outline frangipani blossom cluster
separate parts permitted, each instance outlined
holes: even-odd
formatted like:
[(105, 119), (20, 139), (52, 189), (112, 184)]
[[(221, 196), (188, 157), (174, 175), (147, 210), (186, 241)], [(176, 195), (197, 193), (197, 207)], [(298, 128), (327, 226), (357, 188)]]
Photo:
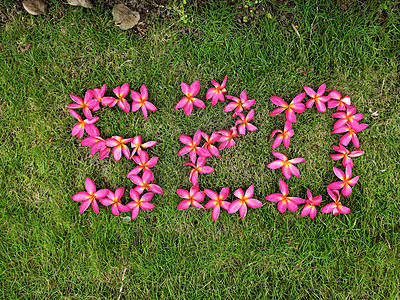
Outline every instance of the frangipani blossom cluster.
[[(359, 142), (356, 133), (360, 132), (368, 127), (368, 125), (359, 123), (365, 116), (361, 114), (356, 114), (356, 107), (351, 105), (351, 101), (349, 96), (342, 97), (340, 93), (334, 90), (325, 97), (326, 84), (321, 84), (316, 93), (311, 87), (304, 87), (305, 92), (301, 93), (294, 98), (290, 104), (279, 97), (274, 96), (269, 99), (279, 107), (270, 113), (271, 117), (285, 111), (286, 115), (286, 122), (283, 130), (279, 129), (274, 130), (271, 135), (271, 140), (277, 133), (277, 135), (272, 145), (272, 149), (279, 147), (282, 142), (287, 150), (290, 143), (290, 138), (294, 136), (294, 131), (291, 124), (297, 121), (295, 113), (303, 113), (306, 107), (311, 109), (315, 103), (317, 110), (322, 113), (326, 112), (325, 102), (329, 108), (336, 108), (338, 112), (332, 114), (333, 117), (339, 119), (334, 125), (334, 129), (333, 133), (346, 133), (340, 140), (339, 146), (333, 145), (333, 149), (340, 154), (331, 154), (332, 160), (342, 160), (342, 163), (345, 168), (345, 172), (333, 166), (334, 173), (341, 180), (332, 183), (327, 186), (328, 195), (335, 201), (324, 206), (321, 211), (325, 213), (333, 212), (334, 215), (339, 214), (348, 214), (351, 210), (341, 204), (339, 189), (342, 189), (342, 195), (345, 197), (351, 195), (353, 186), (357, 183), (359, 176), (353, 177), (352, 171), (353, 165), (352, 157), (356, 157), (362, 155), (364, 151), (356, 150), (350, 151), (344, 147), (352, 141), (355, 148), (359, 148)], [(306, 203), (301, 213), (302, 217), (308, 215), (313, 219), (317, 212), (315, 207), (321, 203), (322, 199), (321, 195), (312, 198), (311, 190), (307, 189), (307, 200), (296, 197), (288, 197), (288, 186), (283, 180), (279, 179), (279, 184), (281, 192), (269, 195), (265, 198), (272, 202), (278, 202), (278, 209), (282, 214), (287, 209), (292, 212), (297, 211), (299, 204)], [(285, 178), (288, 179), (293, 175), (299, 178), (300, 172), (293, 164), (305, 161), (303, 158), (296, 158), (289, 160), (287, 156), (281, 153), (275, 151), (271, 153), (278, 159), (270, 163), (267, 167), (273, 169), (281, 168)], [(307, 99), (305, 106), (302, 102), (306, 94), (311, 98)]]
[[(138, 165), (130, 171), (126, 176), (137, 186), (129, 192), (130, 197), (132, 201), (124, 205), (121, 200), (126, 187), (119, 187), (114, 192), (108, 189), (102, 189), (96, 192), (96, 186), (90, 178), (86, 179), (85, 184), (86, 192), (79, 192), (71, 198), (76, 201), (83, 201), (80, 208), (79, 213), (82, 214), (88, 207), (91, 204), (96, 214), (100, 212), (96, 199), (105, 206), (111, 206), (111, 212), (115, 215), (132, 210), (132, 219), (136, 218), (139, 208), (146, 209), (150, 209), (155, 208), (153, 204), (149, 202), (155, 194), (163, 194), (162, 188), (151, 182), (155, 179), (151, 168), (155, 166), (159, 157), (149, 157), (148, 153), (144, 150), (158, 144), (154, 141), (142, 143), (141, 135), (130, 138), (124, 138), (120, 136), (115, 136), (105, 139), (101, 137), (98, 129), (94, 124), (100, 117), (92, 117), (92, 112), (96, 111), (100, 109), (100, 104), (104, 107), (112, 107), (116, 105), (129, 114), (131, 105), (125, 99), (129, 93), (129, 85), (126, 83), (121, 86), (117, 86), (113, 91), (116, 97), (104, 97), (106, 90), (106, 85), (104, 84), (101, 89), (95, 89), (87, 91), (83, 100), (77, 96), (69, 95), (75, 103), (67, 105), (70, 114), (79, 121), (74, 125), (71, 136), (83, 137), (85, 131), (89, 136), (81, 141), (82, 145), (90, 147), (92, 156), (99, 150), (101, 159), (108, 157), (112, 148), (112, 153), (115, 160), (119, 161), (123, 154), (128, 160), (132, 160)], [(146, 86), (143, 84), (140, 89), (140, 93), (131, 90), (131, 98), (134, 100), (132, 104), (132, 112), (142, 109), (143, 115), (147, 121), (147, 110), (151, 111), (155, 111), (156, 107), (148, 101), (148, 92)], [(84, 120), (74, 109), (83, 108)], [(142, 171), (142, 178), (138, 175)], [(141, 195), (146, 190), (146, 194)]]
[[(221, 157), (220, 151), (226, 148), (235, 146), (234, 138), (246, 134), (246, 131), (254, 131), (259, 129), (249, 122), (254, 118), (254, 109), (250, 110), (245, 116), (242, 109), (249, 109), (255, 102), (255, 100), (247, 100), (247, 94), (245, 90), (241, 91), (240, 98), (228, 95), (224, 96), (227, 91), (226, 86), (227, 76), (225, 76), (221, 85), (213, 79), (211, 81), (214, 86), (207, 91), (206, 99), (212, 99), (211, 103), (214, 107), (219, 101), (225, 102), (225, 98), (233, 100), (224, 109), (224, 111), (234, 111), (233, 117), (238, 117), (233, 127), (228, 130), (219, 130), (210, 134), (197, 130), (193, 137), (182, 135), (179, 136), (180, 141), (185, 145), (177, 154), (182, 155), (188, 154), (190, 161), (182, 165), (191, 167), (189, 180), (192, 185), (189, 191), (182, 189), (177, 189), (177, 194), (184, 199), (177, 207), (178, 210), (186, 209), (192, 206), (202, 209), (212, 208), (212, 218), (215, 222), (219, 217), (221, 208), (227, 210), (229, 214), (239, 211), (240, 216), (243, 220), (247, 212), (247, 207), (257, 208), (263, 205), (258, 199), (253, 199), (254, 185), (251, 185), (245, 192), (240, 188), (232, 193), (238, 198), (231, 203), (226, 200), (229, 195), (229, 187), (223, 187), (219, 193), (209, 189), (199, 190), (198, 179), (200, 174), (209, 174), (215, 170), (211, 167), (206, 165), (206, 158), (217, 157)], [(195, 98), (200, 90), (200, 84), (198, 80), (190, 85), (182, 82), (181, 87), (182, 91), (185, 95), (178, 103), (174, 109), (184, 108), (184, 113), (188, 116), (192, 113), (193, 105), (201, 108), (205, 108), (205, 104), (202, 100)], [(200, 204), (206, 196), (210, 199), (204, 206)], [(202, 137), (205, 141), (202, 144)], [(219, 145), (214, 145), (217, 141)]]

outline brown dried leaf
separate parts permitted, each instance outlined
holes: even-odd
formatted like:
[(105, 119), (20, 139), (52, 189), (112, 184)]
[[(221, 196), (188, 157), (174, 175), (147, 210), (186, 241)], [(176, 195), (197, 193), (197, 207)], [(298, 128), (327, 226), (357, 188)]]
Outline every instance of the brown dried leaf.
[(29, 13), (33, 15), (38, 15), (44, 13), (46, 9), (46, 5), (44, 1), (45, 0), (24, 0), (22, 3), (23, 6), (25, 10)]
[(93, 6), (90, 1), (91, 0), (67, 0), (68, 4), (75, 6), (81, 6), (87, 8), (93, 8)]
[(119, 29), (125, 30), (129, 29), (137, 25), (140, 19), (140, 15), (138, 12), (130, 10), (128, 7), (122, 4), (117, 4), (119, 5), (115, 5), (112, 11), (112, 14), (114, 18), (115, 25), (119, 27), (121, 28)]

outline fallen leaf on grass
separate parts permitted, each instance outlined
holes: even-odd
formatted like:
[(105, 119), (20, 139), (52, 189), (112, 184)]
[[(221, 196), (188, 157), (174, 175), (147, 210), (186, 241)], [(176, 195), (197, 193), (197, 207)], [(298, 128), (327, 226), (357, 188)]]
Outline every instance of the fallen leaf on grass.
[(292, 23), (291, 25), (293, 29), (298, 36), (300, 38), (301, 38), (300, 34), (297, 28), (297, 26)]
[(137, 25), (140, 19), (140, 15), (138, 12), (130, 10), (128, 7), (122, 4), (119, 4), (113, 7), (112, 13), (114, 20), (116, 26), (120, 27), (120, 29), (125, 30), (129, 29)]
[(44, 13), (46, 8), (46, 4), (45, 4), (44, 0), (24, 0), (22, 3), (23, 6), (25, 10), (29, 13), (33, 15), (38, 15)]
[(67, 0), (68, 4), (75, 6), (81, 6), (87, 8), (93, 8), (93, 6), (90, 1), (91, 0)]

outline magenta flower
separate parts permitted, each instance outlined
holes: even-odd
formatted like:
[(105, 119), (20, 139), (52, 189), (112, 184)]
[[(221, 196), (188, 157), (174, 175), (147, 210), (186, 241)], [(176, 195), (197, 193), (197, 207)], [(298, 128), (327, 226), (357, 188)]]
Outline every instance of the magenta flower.
[(85, 95), (84, 100), (77, 96), (70, 94), (71, 99), (76, 103), (66, 105), (66, 107), (71, 108), (83, 108), (83, 111), (85, 115), (89, 119), (91, 119), (91, 114), (90, 110), (93, 109), (95, 112), (98, 108), (97, 107), (96, 101), (93, 101), (93, 95), (91, 90), (88, 90)]
[(87, 119), (83, 120), (79, 115), (78, 113), (71, 109), (69, 109), (70, 114), (79, 121), (79, 122), (74, 125), (72, 131), (71, 135), (74, 136), (76, 135), (78, 138), (82, 138), (85, 130), (89, 135), (90, 136), (95, 135), (98, 131), (97, 127), (95, 127), (94, 123), (100, 118), (96, 117), (91, 117), (90, 111), (90, 109), (88, 113), (84, 111), (85, 116), (89, 119)]
[(198, 99), (193, 96), (196, 96), (200, 89), (200, 84), (198, 80), (197, 80), (189, 86), (189, 85), (183, 82), (181, 82), (181, 87), (182, 91), (186, 96), (183, 97), (178, 103), (175, 107), (175, 109), (179, 109), (183, 107), (184, 107), (184, 112), (188, 117), (191, 113), (193, 109), (193, 105), (203, 109), (205, 108), (205, 106), (204, 102), (199, 99)]
[(339, 145), (340, 146), (332, 145), (333, 149), (342, 154), (330, 154), (331, 158), (334, 160), (338, 160), (343, 159), (343, 161), (342, 161), (344, 168), (348, 163), (352, 168), (353, 166), (353, 162), (351, 158), (352, 157), (356, 157), (360, 156), (365, 153), (364, 152), (359, 150), (351, 151), (347, 150), (340, 142)]
[(220, 144), (218, 149), (221, 150), (225, 148), (229, 148), (236, 145), (235, 140), (234, 142), (233, 138), (238, 136), (238, 133), (235, 126), (228, 131), (229, 130), (221, 130), (217, 132), (221, 135), (221, 136), (219, 140)]
[(190, 182), (194, 185), (196, 185), (198, 180), (198, 174), (208, 174), (213, 172), (215, 170), (214, 169), (208, 166), (204, 166), (205, 162), (205, 157), (199, 157), (196, 164), (194, 164), (190, 162), (183, 164), (184, 166), (188, 165), (193, 167), (190, 172)]
[(225, 106), (224, 111), (226, 112), (234, 110), (233, 118), (234, 116), (235, 118), (237, 114), (243, 111), (243, 109), (248, 109), (255, 104), (256, 101), (254, 99), (250, 100), (247, 100), (247, 95), (246, 90), (243, 90), (240, 95), (240, 98), (235, 97), (230, 95), (226, 95), (226, 98), (234, 101), (229, 103)]
[(247, 206), (248, 206), (255, 209), (260, 207), (262, 206), (262, 202), (256, 199), (253, 199), (254, 187), (254, 185), (252, 185), (246, 190), (245, 194), (241, 188), (240, 188), (235, 191), (234, 194), (238, 199), (233, 202), (232, 203), (229, 207), (228, 209), (228, 213), (234, 213), (238, 211), (239, 209), (240, 216), (243, 220), (246, 215), (247, 211)]
[(276, 96), (270, 97), (271, 102), (280, 107), (274, 110), (270, 113), (270, 116), (279, 114), (280, 113), (286, 110), (286, 118), (288, 122), (295, 123), (296, 121), (296, 117), (295, 112), (300, 113), (304, 112), (305, 108), (305, 104), (301, 103), (305, 96), (305, 93), (302, 93), (298, 95), (290, 102), (292, 103), (289, 104), (281, 98)]
[(149, 169), (151, 168), (157, 163), (158, 159), (158, 157), (152, 157), (149, 161), (149, 157), (146, 151), (141, 151), (138, 156), (133, 156), (132, 158), (138, 165), (127, 174), (127, 178), (128, 178), (133, 175), (137, 175), (139, 172), (143, 170), (143, 172), (147, 171), (147, 170), (151, 172), (151, 180), (154, 180), (154, 176), (151, 170)]
[(190, 205), (191, 205), (198, 208), (204, 208), (199, 202), (203, 201), (205, 196), (205, 194), (203, 191), (199, 191), (199, 186), (196, 184), (191, 187), (190, 191), (185, 190), (181, 189), (177, 189), (177, 193), (180, 197), (186, 199), (182, 201), (181, 201), (177, 208), (177, 210), (187, 209)]
[(145, 149), (149, 148), (157, 144), (157, 142), (153, 141), (147, 142), (143, 144), (142, 144), (141, 140), (141, 136), (138, 136), (134, 137), (131, 143), (132, 150), (131, 157), (137, 152), (139, 154), (142, 150), (143, 152), (142, 148)]
[(131, 97), (134, 101), (132, 104), (132, 112), (136, 112), (139, 108), (141, 108), (144, 116), (147, 121), (147, 110), (154, 111), (158, 110), (157, 109), (153, 104), (148, 101), (148, 91), (145, 85), (143, 84), (140, 89), (141, 95), (137, 92), (132, 90), (131, 93)]
[(229, 187), (224, 187), (219, 194), (211, 190), (207, 189), (203, 190), (211, 200), (205, 204), (204, 208), (213, 208), (212, 215), (212, 220), (214, 221), (218, 219), (220, 212), (220, 207), (228, 211), (230, 203), (224, 200), (228, 197), (229, 193)]
[(209, 137), (207, 133), (202, 132), (201, 134), (202, 136), (206, 141), (203, 146), (202, 148), (203, 148), (207, 149), (210, 153), (211, 154), (217, 157), (219, 157), (221, 156), (217, 147), (213, 145), (211, 145), (215, 142), (219, 141), (219, 140), (221, 136), (219, 133), (215, 132), (211, 134), (211, 137)]
[(206, 99), (212, 99), (212, 104), (214, 107), (218, 101), (219, 100), (223, 102), (224, 102), (224, 95), (222, 95), (228, 91), (225, 89), (227, 78), (227, 76), (225, 76), (223, 81), (221, 85), (218, 83), (213, 79), (211, 81), (214, 86), (214, 88), (212, 88), (208, 89), (206, 96)]
[(355, 114), (356, 112), (356, 108), (355, 106), (351, 106), (347, 108), (347, 112), (337, 112), (332, 114), (332, 117), (339, 118), (339, 119), (334, 125), (334, 129), (340, 128), (346, 124), (348, 125), (355, 130), (358, 131), (360, 130), (360, 124), (357, 122), (364, 118), (364, 114)]
[(163, 194), (163, 191), (161, 187), (155, 184), (150, 184), (151, 180), (152, 182), (154, 177), (151, 171), (147, 170), (143, 172), (143, 177), (141, 178), (136, 175), (132, 175), (128, 178), (134, 183), (138, 186), (133, 189), (140, 194), (145, 190), (148, 190), (154, 193), (159, 194)]
[(287, 197), (287, 196), (289, 192), (287, 184), (283, 181), (284, 180), (279, 179), (279, 184), (281, 192), (281, 194), (279, 193), (269, 194), (271, 195), (266, 196), (266, 200), (273, 202), (278, 202), (278, 207), (277, 205), (278, 210), (280, 213), (284, 213), (287, 209), (292, 212), (293, 212), (297, 211), (298, 207), (297, 205), (305, 202), (305, 200), (301, 198), (295, 197)]
[(326, 107), (324, 103), (329, 101), (330, 100), (329, 96), (323, 96), (324, 93), (326, 88), (326, 84), (324, 83), (319, 87), (317, 92), (316, 92), (312, 89), (308, 87), (304, 87), (304, 89), (307, 94), (307, 95), (311, 97), (306, 103), (306, 107), (311, 109), (314, 103), (315, 102), (317, 109), (320, 112), (326, 112)]
[(246, 118), (243, 113), (237, 113), (237, 116), (240, 118), (235, 122), (235, 126), (239, 125), (238, 128), (239, 135), (240, 134), (245, 134), (246, 129), (250, 131), (254, 131), (259, 129), (255, 126), (249, 123), (254, 117), (254, 109), (253, 109), (247, 114)]
[(195, 163), (196, 159), (196, 154), (200, 156), (201, 157), (211, 157), (211, 155), (207, 149), (199, 147), (199, 146), (201, 139), (201, 132), (199, 129), (194, 135), (193, 139), (185, 135), (180, 135), (179, 138), (181, 142), (187, 146), (183, 147), (177, 154), (179, 155), (183, 155), (189, 152), (189, 156), (192, 163)]
[[(84, 147), (85, 146), (91, 147), (91, 155), (94, 156), (94, 154), (98, 151), (100, 151), (100, 153), (102, 149), (106, 148), (110, 149), (106, 146), (106, 141), (102, 138), (100, 136), (96, 135), (97, 136), (90, 136), (82, 140), (81, 143)], [(110, 151), (109, 149), (108, 152)]]
[(103, 99), (103, 105), (112, 107), (116, 105), (116, 104), (123, 110), (128, 114), (130, 110), (130, 106), (125, 98), (128, 95), (129, 91), (129, 85), (128, 83), (124, 83), (121, 87), (117, 86), (113, 91), (118, 98), (116, 98), (108, 97)]
[(94, 183), (90, 178), (86, 178), (85, 183), (86, 193), (85, 191), (79, 192), (72, 196), (73, 201), (83, 201), (81, 205), (79, 210), (79, 214), (81, 214), (88, 208), (91, 203), (95, 213), (98, 214), (99, 210), (98, 205), (96, 201), (97, 200), (101, 201), (104, 197), (106, 197), (109, 191), (108, 189), (102, 189), (98, 191), (97, 192), (96, 187)]
[(115, 99), (112, 97), (104, 97), (105, 92), (107, 87), (106, 84), (104, 84), (101, 89), (95, 88), (92, 90), (93, 98), (93, 99), (96, 103), (96, 108), (92, 110), (95, 110), (100, 109), (99, 104), (101, 104), (104, 106), (106, 106), (105, 102), (111, 102)]
[(351, 100), (349, 96), (346, 96), (342, 98), (340, 93), (334, 90), (332, 90), (329, 94), (328, 96), (330, 99), (328, 103), (328, 108), (332, 108), (337, 107), (337, 111), (345, 111), (346, 109), (347, 106), (348, 108), (351, 104)]
[(295, 158), (290, 160), (289, 161), (287, 156), (278, 152), (273, 151), (272, 153), (274, 156), (278, 158), (278, 160), (276, 160), (267, 165), (268, 168), (272, 169), (276, 169), (281, 168), (283, 173), (286, 179), (290, 178), (292, 174), (297, 177), (301, 176), (300, 175), (299, 171), (293, 164), (304, 162), (306, 160), (303, 158)]
[(352, 128), (348, 125), (347, 124), (338, 128), (334, 129), (333, 134), (339, 133), (343, 133), (348, 132), (343, 136), (341, 137), (340, 141), (344, 146), (348, 145), (350, 141), (352, 141), (354, 146), (359, 149), (359, 142), (358, 138), (356, 134), (357, 133), (367, 128), (369, 126), (366, 124), (360, 124), (360, 129), (359, 131)]
[(133, 138), (124, 139), (120, 136), (113, 136), (113, 137), (106, 140), (106, 145), (109, 147), (113, 147), (113, 150), (112, 150), (115, 161), (119, 161), (121, 157), (121, 152), (124, 154), (127, 159), (130, 159), (130, 153), (129, 148), (125, 144), (129, 143), (132, 139)]
[(332, 183), (327, 186), (328, 189), (333, 189), (337, 190), (343, 188), (342, 192), (343, 196), (347, 197), (348, 196), (352, 193), (352, 189), (351, 186), (354, 186), (357, 182), (359, 178), (359, 176), (352, 178), (352, 167), (348, 163), (345, 168), (345, 173), (341, 170), (333, 166), (333, 170), (335, 174), (342, 181), (334, 182)]
[(130, 196), (133, 200), (126, 205), (127, 208), (132, 210), (132, 220), (133, 220), (137, 217), (140, 208), (143, 209), (152, 209), (155, 207), (154, 204), (150, 203), (151, 199), (153, 198), (154, 194), (150, 192), (145, 194), (141, 197), (139, 196), (138, 192), (131, 188), (130, 192)]
[(127, 212), (131, 209), (122, 204), (120, 200), (124, 192), (124, 187), (120, 187), (116, 189), (115, 194), (111, 191), (108, 192), (107, 197), (108, 198), (100, 199), (99, 200), (104, 206), (108, 206), (111, 205), (111, 210), (112, 214), (117, 215), (121, 212)]
[(333, 190), (327, 189), (328, 193), (330, 196), (334, 201), (334, 202), (328, 204), (323, 207), (321, 211), (323, 213), (329, 213), (333, 211), (333, 215), (342, 214), (346, 214), (350, 213), (350, 208), (343, 206), (340, 201), (340, 195), (339, 191), (335, 190)]
[(304, 206), (300, 216), (303, 217), (309, 215), (312, 220), (316, 215), (317, 211), (315, 206), (320, 204), (322, 200), (322, 196), (321, 195), (315, 196), (317, 197), (312, 197), (312, 195), (309, 189), (307, 189), (307, 195), (308, 199), (305, 200), (306, 202), (305, 206)]
[(278, 147), (282, 142), (282, 140), (284, 145), (287, 149), (290, 143), (290, 138), (294, 135), (294, 131), (292, 128), (292, 123), (288, 121), (285, 122), (284, 130), (277, 129), (273, 131), (270, 138), (272, 139), (276, 133), (280, 132), (279, 133), (273, 143), (272, 148), (273, 149)]

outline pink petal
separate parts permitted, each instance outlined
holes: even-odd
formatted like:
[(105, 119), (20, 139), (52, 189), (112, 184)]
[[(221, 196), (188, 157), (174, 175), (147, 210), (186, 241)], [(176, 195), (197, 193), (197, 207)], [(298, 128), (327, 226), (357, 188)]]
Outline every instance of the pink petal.
[(291, 201), (287, 201), (287, 207), (289, 211), (294, 212), (298, 210), (298, 207), (296, 203), (295, 205), (295, 203)]
[(333, 202), (331, 203), (330, 203), (324, 206), (321, 210), (322, 213), (329, 213), (336, 208), (336, 204)]
[(326, 89), (326, 85), (325, 83), (323, 84), (318, 88), (317, 95), (319, 97), (323, 95)]
[(185, 106), (188, 102), (188, 98), (186, 96), (182, 98), (181, 99), (177, 104), (176, 103), (175, 109), (179, 109)]
[(134, 220), (137, 216), (139, 212), (139, 206), (137, 206), (133, 208), (132, 211), (132, 220)]
[[(272, 149), (274, 149), (278, 147), (282, 142), (283, 138), (283, 135), (281, 134), (279, 134), (274, 141), (272, 145)], [(287, 149), (286, 145), (285, 146)]]
[(342, 192), (343, 196), (347, 197), (348, 196), (352, 193), (352, 189), (351, 186), (347, 185), (346, 184), (342, 190)]
[(280, 213), (284, 213), (286, 211), (287, 207), (287, 201), (280, 201), (277, 206), (278, 210)]
[(72, 196), (72, 199), (75, 201), (82, 201), (86, 200), (90, 198), (90, 196), (87, 192), (83, 191), (81, 192), (79, 192)]
[(305, 161), (307, 159), (301, 158), (295, 158), (288, 161), (288, 162), (292, 164), (297, 164)]
[(218, 219), (220, 212), (220, 206), (218, 205), (216, 206), (214, 206), (212, 213), (212, 220), (214, 221)]
[(82, 214), (90, 205), (92, 201), (90, 200), (87, 200), (83, 201), (79, 209), (79, 214)]
[(314, 206), (306, 204), (301, 212), (300, 216), (303, 217), (308, 215), (311, 211), (311, 208)]
[(90, 178), (86, 178), (85, 183), (85, 187), (88, 193), (95, 193), (96, 191), (96, 187), (94, 183)]
[(315, 91), (314, 90), (310, 88), (305, 86), (306, 87), (303, 87), (308, 96), (311, 96), (309, 97), (313, 98), (317, 95)]
[(279, 179), (279, 183), (280, 189), (283, 195), (283, 196), (287, 196), (289, 191), (288, 188), (287, 184), (283, 181), (284, 180)]
[(289, 169), (291, 173), (292, 174), (297, 177), (300, 177), (300, 175), (299, 171), (295, 166), (290, 164), (289, 167)]
[(229, 187), (225, 187), (221, 189), (220, 195), (224, 201), (228, 196), (229, 194)]
[(285, 178), (288, 179), (290, 178), (292, 174), (290, 170), (289, 166), (282, 166), (282, 172)]
[(240, 215), (241, 219), (244, 219), (245, 215), (246, 217), (247, 211), (247, 207), (246, 205), (242, 205), (239, 210)]
[(288, 105), (286, 101), (285, 102), (282, 98), (275, 96), (271, 96), (273, 97), (270, 97), (271, 102), (278, 106)]
[(335, 167), (333, 167), (333, 170), (335, 174), (339, 179), (344, 180), (345, 180), (345, 176), (346, 177), (344, 172), (341, 170)]
[(289, 121), (293, 123), (296, 123), (296, 116), (293, 110), (291, 109), (287, 109), (286, 112), (286, 117), (287, 121)]
[(321, 101), (316, 101), (316, 106), (318, 111), (321, 112), (326, 112), (326, 108), (325, 104)]
[(247, 205), (248, 206), (254, 209), (258, 208), (262, 206), (262, 202), (256, 199), (248, 199), (246, 203)]
[(98, 214), (99, 212), (99, 208), (97, 203), (98, 202), (94, 200), (93, 202), (92, 200), (92, 207), (95, 213)]
[(190, 115), (193, 109), (193, 105), (192, 102), (188, 102), (184, 107), (184, 112), (187, 116), (191, 116)]
[(189, 88), (189, 94), (190, 92), (191, 96), (194, 96), (198, 94), (196, 93), (198, 93), (200, 89), (200, 85), (199, 80), (197, 80), (191, 84)]
[(183, 82), (181, 82), (181, 86), (182, 92), (186, 95), (188, 95), (190, 87), (189, 86), (189, 85)]
[(153, 192), (153, 193), (160, 194), (162, 195), (163, 193), (163, 191), (161, 187), (155, 184), (150, 184), (149, 186), (149, 190)]
[(241, 200), (238, 199), (231, 203), (228, 209), (228, 212), (229, 214), (237, 212), (242, 206), (243, 205), (241, 201)]
[(149, 209), (153, 209), (155, 206), (154, 204), (147, 202), (142, 202), (140, 206), (141, 206), (141, 208), (145, 210)]
[(203, 109), (205, 108), (205, 105), (203, 101), (197, 98), (192, 98), (192, 101), (193, 105)]
[(180, 202), (177, 208), (177, 210), (181, 210), (186, 209), (190, 206), (191, 202), (190, 200), (182, 200), (184, 201)]
[(282, 200), (283, 195), (278, 193), (273, 193), (275, 194), (271, 194), (267, 196), (266, 195), (266, 200), (273, 202), (278, 202)]
[(204, 189), (204, 191), (209, 198), (213, 200), (216, 200), (218, 196), (218, 194), (217, 193), (213, 191), (208, 189)]

